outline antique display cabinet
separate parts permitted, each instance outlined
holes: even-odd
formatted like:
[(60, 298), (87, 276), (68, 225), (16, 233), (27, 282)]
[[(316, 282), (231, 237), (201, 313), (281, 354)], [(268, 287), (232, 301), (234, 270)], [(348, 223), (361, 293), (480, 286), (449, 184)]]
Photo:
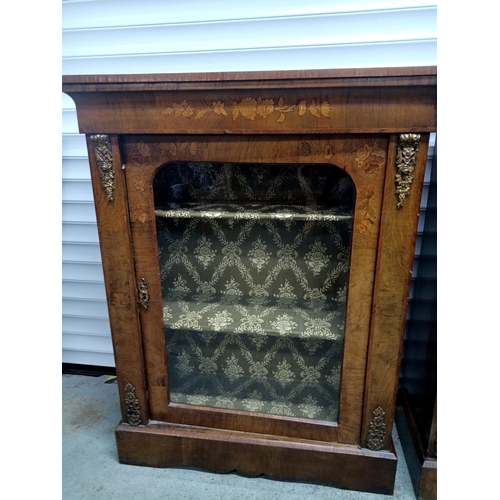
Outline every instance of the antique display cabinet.
[(436, 68), (412, 68), (236, 73), (63, 76), (63, 89), (76, 103), (80, 132), (86, 134), (99, 232), (122, 413), (116, 432), (119, 460), (123, 463), (160, 467), (191, 466), (217, 472), (237, 471), (248, 476), (267, 475), (277, 479), (321, 481), (335, 486), (390, 494), (393, 490), (397, 459), (391, 438), (401, 348), (421, 192), (430, 133), (436, 130)]

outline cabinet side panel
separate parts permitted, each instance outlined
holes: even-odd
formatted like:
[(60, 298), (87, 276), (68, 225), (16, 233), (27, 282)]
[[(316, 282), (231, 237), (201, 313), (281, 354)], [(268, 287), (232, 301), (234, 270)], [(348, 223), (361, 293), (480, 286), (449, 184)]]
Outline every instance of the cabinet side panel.
[(396, 186), (398, 136), (392, 136), (390, 140), (378, 252), (367, 368), (367, 375), (363, 417), (362, 446), (388, 448), (394, 415), (397, 386), (407, 304), (422, 189), (429, 138), (429, 134), (422, 134), (419, 141), (411, 186), (402, 207), (398, 208), (398, 197), (396, 193)]
[(123, 422), (130, 422), (131, 409), (136, 424), (139, 417), (141, 423), (146, 424), (149, 418), (143, 367), (143, 358), (134, 279), (134, 268), (128, 218), (126, 189), (117, 137), (109, 135), (110, 150), (104, 146), (104, 153), (108, 160), (103, 162), (102, 155), (96, 152), (95, 140), (91, 136), (87, 136), (87, 142), (101, 251), (108, 307), (118, 380)]

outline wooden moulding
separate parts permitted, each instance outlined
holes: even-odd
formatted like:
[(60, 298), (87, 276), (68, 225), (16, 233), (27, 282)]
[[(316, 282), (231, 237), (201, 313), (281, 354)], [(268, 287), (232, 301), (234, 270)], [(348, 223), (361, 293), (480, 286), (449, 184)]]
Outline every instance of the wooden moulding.
[(270, 436), (266, 435), (163, 423), (151, 423), (146, 427), (121, 424), (115, 429), (119, 463), (155, 467), (190, 466), (218, 473), (236, 472), (247, 477), (256, 477), (263, 474), (274, 479), (322, 483), (340, 488), (392, 495), (394, 487), (397, 459), (392, 442), (389, 451), (378, 451), (362, 450), (353, 446), (341, 446), (323, 442)]
[[(432, 132), (436, 130), (436, 69), (431, 67), (360, 70), (347, 70), (223, 73), (163, 75), (107, 75), (63, 76), (63, 91), (73, 98), (77, 107), (80, 133), (144, 134), (227, 134), (364, 133)], [(247, 106), (259, 104), (264, 106), (258, 115), (251, 114)]]

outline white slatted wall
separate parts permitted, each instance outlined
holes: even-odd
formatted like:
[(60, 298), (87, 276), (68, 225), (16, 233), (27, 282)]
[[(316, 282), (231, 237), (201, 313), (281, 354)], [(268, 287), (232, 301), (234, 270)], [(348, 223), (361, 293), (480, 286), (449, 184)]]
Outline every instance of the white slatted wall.
[[(63, 0), (63, 74), (118, 74), (311, 69), (436, 65), (436, 4), (425, 0), (308, 0), (243, 1), (213, 0), (155, 1)], [(112, 348), (85, 139), (78, 132), (75, 107), (70, 97), (63, 95), (62, 103), (63, 155), (63, 285), (62, 328), (63, 362), (101, 366), (114, 366)]]

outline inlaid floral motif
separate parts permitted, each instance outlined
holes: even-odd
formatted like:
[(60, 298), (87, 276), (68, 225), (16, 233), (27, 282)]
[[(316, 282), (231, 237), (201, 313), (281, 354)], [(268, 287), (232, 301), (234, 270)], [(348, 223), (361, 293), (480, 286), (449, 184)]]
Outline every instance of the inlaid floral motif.
[(274, 112), (274, 101), (271, 99), (267, 99), (261, 100), (263, 99), (259, 98), (257, 104), (257, 115), (262, 116), (260, 117), (266, 118), (272, 113)]
[(366, 174), (373, 174), (378, 172), (379, 168), (385, 164), (386, 156), (386, 152), (379, 147), (377, 143), (374, 143), (373, 146), (366, 144), (355, 152), (355, 161), (357, 168), (361, 168)]
[(241, 113), (242, 116), (250, 120), (254, 120), (257, 114), (257, 100), (252, 98), (244, 98), (239, 104), (235, 106), (233, 102), (233, 120)]
[(172, 101), (172, 106), (165, 109), (162, 113), (167, 115), (174, 114), (174, 117), (180, 117), (180, 116), (189, 118), (189, 117), (193, 116), (194, 112), (193, 108), (184, 100), (179, 104)]
[(330, 105), (327, 101), (319, 102), (314, 100), (308, 104), (305, 100), (301, 100), (298, 104), (285, 104), (283, 97), (280, 97), (277, 102), (270, 98), (264, 98), (245, 97), (240, 102), (228, 100), (228, 107), (226, 102), (219, 101), (215, 101), (210, 105), (207, 103), (201, 103), (203, 106), (196, 110), (196, 116), (195, 109), (185, 100), (180, 103), (172, 102), (172, 106), (165, 108), (161, 113), (165, 115), (171, 115), (175, 118), (181, 117), (186, 118), (190, 118), (195, 115), (195, 120), (201, 119), (212, 112), (218, 116), (228, 116), (226, 109), (230, 108), (233, 121), (240, 117), (253, 121), (258, 117), (265, 119), (271, 115), (277, 113), (279, 114), (275, 121), (279, 123), (285, 120), (286, 114), (291, 113), (296, 113), (298, 117), (303, 117), (307, 112), (317, 118), (329, 118), (331, 111)]
[(145, 184), (143, 179), (138, 179), (134, 178), (133, 181), (134, 187), (138, 190), (144, 192), (145, 188)]
[(151, 151), (149, 146), (142, 141), (141, 141), (137, 143), (137, 148), (140, 153), (145, 157), (149, 157), (151, 155)]
[(370, 231), (373, 226), (374, 222), (368, 217), (364, 217), (366, 218), (364, 219), (357, 224), (356, 223), (356, 228), (358, 232), (362, 234), (368, 231)]
[[(222, 115), (227, 116), (227, 113), (224, 108), (224, 102), (223, 104), (220, 100), (216, 102), (213, 102), (213, 109), (214, 113), (218, 115)], [(198, 114), (197, 117), (198, 118), (199, 118)]]
[(360, 191), (359, 196), (360, 200), (358, 206), (357, 212), (364, 212), (364, 217), (361, 221), (356, 224), (356, 228), (359, 233), (365, 233), (366, 231), (370, 231), (374, 223), (378, 216), (370, 205), (370, 199), (374, 196), (375, 192), (374, 187), (369, 186)]
[[(369, 179), (375, 179), (378, 175), (379, 169), (385, 165), (386, 157), (386, 153), (376, 142), (372, 145), (366, 144), (355, 152), (355, 163), (357, 168), (363, 170), (365, 176)], [(357, 210), (358, 213), (363, 213), (363, 219), (357, 223), (355, 227), (359, 234), (365, 234), (370, 232), (378, 217), (371, 205), (371, 201), (375, 194), (375, 188), (370, 185), (358, 192), (359, 200)]]

